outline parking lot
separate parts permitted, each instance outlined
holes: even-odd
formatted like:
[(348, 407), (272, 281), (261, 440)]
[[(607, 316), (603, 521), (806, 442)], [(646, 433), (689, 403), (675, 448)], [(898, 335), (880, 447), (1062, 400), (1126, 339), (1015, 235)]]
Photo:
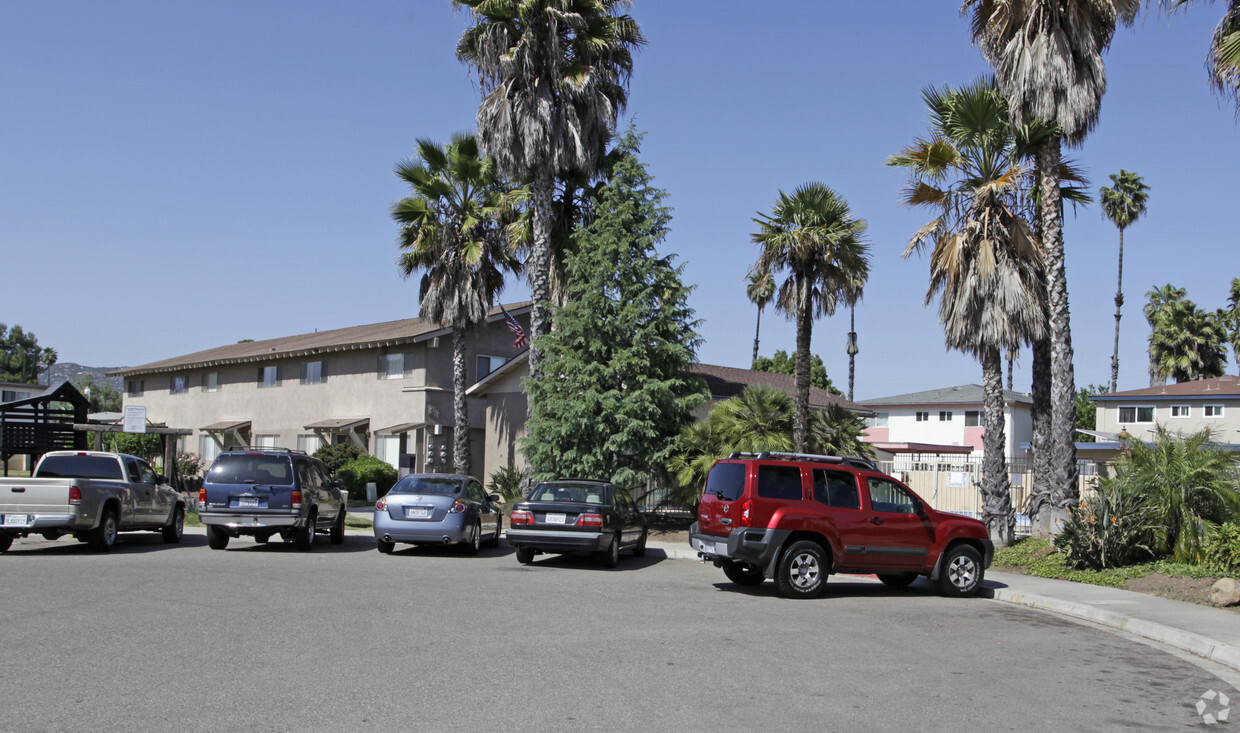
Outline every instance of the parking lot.
[(592, 560), (541, 556), (530, 566), (520, 566), (506, 546), (468, 558), (451, 548), (401, 549), (389, 557), (375, 552), (372, 538), (351, 534), (345, 544), (304, 553), (277, 541), (265, 546), (238, 539), (223, 552), (208, 551), (202, 534), (190, 531), (181, 545), (167, 546), (155, 535), (126, 536), (112, 554), (97, 554), (72, 541), (19, 540), (1, 560), (5, 601), (0, 640), (7, 662), (0, 669), (0, 709), (10, 730), (312, 730), (369, 729), (436, 730), (644, 730), (1111, 729), (1137, 725), (1166, 730), (1201, 725), (1192, 705), (1204, 691), (1223, 684), (1205, 671), (1150, 646), (1052, 616), (982, 599), (946, 599), (921, 586), (899, 593), (865, 579), (833, 577), (826, 597), (810, 602), (776, 598), (770, 584), (743, 589), (728, 583), (718, 569), (687, 560), (623, 557), (615, 570), (602, 569)]

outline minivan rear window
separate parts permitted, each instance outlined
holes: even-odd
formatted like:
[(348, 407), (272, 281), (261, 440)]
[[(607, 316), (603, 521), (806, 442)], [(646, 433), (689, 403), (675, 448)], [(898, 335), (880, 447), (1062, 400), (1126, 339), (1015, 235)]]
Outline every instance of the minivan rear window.
[(744, 490), (746, 471), (746, 465), (739, 463), (721, 463), (715, 465), (709, 472), (704, 493), (718, 496), (719, 499), (727, 501), (735, 501), (741, 496)]
[(259, 454), (227, 454), (218, 456), (208, 473), (205, 480), (210, 483), (229, 484), (251, 483), (256, 484), (289, 486), (293, 485), (293, 472), (290, 459), (286, 456), (275, 456)]

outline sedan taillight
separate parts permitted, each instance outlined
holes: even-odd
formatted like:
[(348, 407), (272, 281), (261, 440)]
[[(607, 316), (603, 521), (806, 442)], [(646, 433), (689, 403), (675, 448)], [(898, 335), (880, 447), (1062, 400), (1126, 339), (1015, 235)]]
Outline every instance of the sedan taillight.
[(82, 493), (80, 487), (75, 485), (71, 485), (69, 493), (69, 505), (81, 505), (82, 501)]
[(575, 526), (584, 527), (596, 527), (600, 528), (604, 526), (603, 518), (601, 514), (583, 514), (579, 516)]
[(468, 507), (466, 503), (460, 500), (456, 500), (450, 508), (449, 511), (451, 513), (462, 513), (466, 511)]
[(387, 509), (386, 498), (379, 498), (375, 505), (375, 510), (383, 511)]
[(302, 495), (301, 491), (296, 489), (291, 492), (291, 505), (293, 509), (300, 509), (302, 505)]
[(525, 510), (515, 510), (511, 512), (510, 521), (510, 525), (527, 524), (534, 524), (534, 517), (532, 512)]

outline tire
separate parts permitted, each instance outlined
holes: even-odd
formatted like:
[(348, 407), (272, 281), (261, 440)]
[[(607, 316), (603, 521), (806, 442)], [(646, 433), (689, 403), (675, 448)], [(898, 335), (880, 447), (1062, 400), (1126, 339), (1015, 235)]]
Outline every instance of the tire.
[(307, 521), (303, 527), (296, 527), (293, 531), (293, 540), (295, 545), (298, 550), (307, 551), (312, 550), (315, 540), (317, 517), (313, 512), (307, 517)]
[(6, 552), (11, 546), (13, 542), (14, 538), (9, 536), (0, 536), (0, 553)]
[(472, 526), (470, 538), (463, 545), (463, 549), (465, 554), (473, 556), (479, 553), (481, 545), (481, 523), (476, 520)]
[(828, 566), (823, 548), (816, 542), (809, 540), (802, 540), (794, 543), (785, 550), (779, 561), (776, 576), (776, 584), (780, 595), (789, 598), (808, 599), (817, 597), (825, 591), (828, 573)]
[(943, 559), (937, 584), (940, 594), (950, 597), (965, 597), (974, 595), (980, 589), (984, 574), (980, 553), (970, 545), (959, 544), (950, 548)]
[(88, 542), (94, 550), (102, 552), (112, 551), (116, 543), (118, 532), (118, 522), (115, 510), (111, 509), (105, 509), (100, 520), (99, 526), (89, 531)]
[(222, 550), (226, 548), (231, 537), (225, 532), (213, 526), (207, 526), (207, 534), (208, 544), (211, 550)]
[(765, 580), (762, 569), (751, 566), (747, 566), (734, 561), (724, 561), (722, 568), (729, 580), (738, 585), (743, 586), (755, 586), (760, 584)]
[(381, 538), (377, 540), (377, 550), (383, 554), (391, 554), (394, 550), (396, 542), (385, 541)]
[(521, 564), (529, 564), (533, 562), (535, 553), (533, 549), (525, 547), (517, 547), (515, 552), (517, 560)]
[(648, 537), (648, 530), (644, 529), (638, 543), (633, 550), (634, 557), (640, 558), (646, 555), (646, 548)]
[(335, 545), (340, 545), (344, 543), (345, 539), (345, 528), (346, 510), (342, 507), (340, 511), (337, 520), (333, 525), (330, 531), (330, 544)]
[(619, 558), (619, 538), (616, 534), (612, 539), (607, 549), (601, 553), (600, 558), (603, 566), (607, 568), (613, 568), (617, 566)]
[(877, 576), (880, 581), (887, 586), (894, 589), (902, 589), (907, 587), (918, 578), (918, 573), (909, 572), (907, 573), (885, 574), (878, 574)]
[(499, 547), (502, 533), (502, 515), (497, 518), (496, 529), (492, 538), (485, 543), (489, 547)]
[(181, 542), (183, 536), (185, 512), (182, 506), (178, 505), (174, 509), (172, 518), (168, 525), (162, 528), (162, 537), (165, 543), (171, 543), (173, 544)]

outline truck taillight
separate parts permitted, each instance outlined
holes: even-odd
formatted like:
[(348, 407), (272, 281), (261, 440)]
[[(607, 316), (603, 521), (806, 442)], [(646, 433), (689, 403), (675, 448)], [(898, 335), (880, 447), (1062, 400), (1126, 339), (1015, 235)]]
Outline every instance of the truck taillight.
[(380, 511), (384, 511), (387, 509), (386, 498), (379, 498), (375, 505), (375, 509)]
[(739, 522), (739, 526), (752, 526), (752, 515), (753, 499), (745, 499), (741, 506), (741, 516)]
[(69, 505), (81, 505), (82, 501), (82, 493), (80, 488), (76, 485), (71, 485), (69, 492)]
[(460, 500), (456, 500), (450, 508), (449, 511), (451, 513), (462, 513), (466, 511), (468, 507), (466, 503)]
[(293, 509), (300, 509), (302, 505), (302, 492), (296, 489), (291, 492), (291, 505)]
[(529, 524), (534, 524), (534, 517), (532, 511), (522, 510), (515, 510), (511, 513), (510, 520), (510, 525)]
[(603, 518), (601, 514), (583, 514), (579, 516), (575, 526), (584, 527), (596, 527), (600, 528), (604, 526)]

